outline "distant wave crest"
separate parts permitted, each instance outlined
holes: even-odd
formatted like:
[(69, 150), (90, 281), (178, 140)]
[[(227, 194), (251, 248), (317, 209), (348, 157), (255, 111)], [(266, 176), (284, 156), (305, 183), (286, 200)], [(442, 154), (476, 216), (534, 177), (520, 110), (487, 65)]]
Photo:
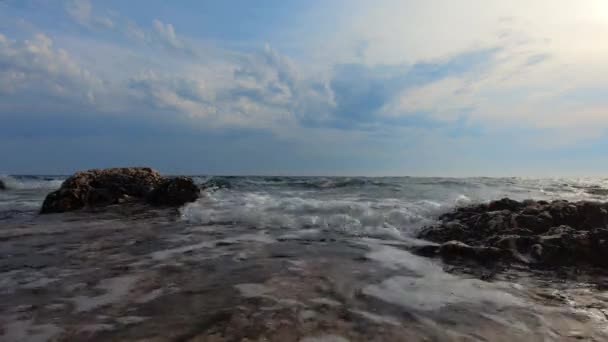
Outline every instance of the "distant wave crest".
[(63, 182), (63, 178), (54, 177), (36, 176), (13, 176), (1, 175), (0, 179), (4, 184), (8, 190), (51, 190), (58, 189)]

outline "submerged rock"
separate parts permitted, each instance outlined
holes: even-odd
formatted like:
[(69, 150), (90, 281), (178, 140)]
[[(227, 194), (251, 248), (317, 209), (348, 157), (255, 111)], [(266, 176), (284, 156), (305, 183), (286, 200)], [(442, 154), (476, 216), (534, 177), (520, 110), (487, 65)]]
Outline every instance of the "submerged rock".
[(419, 235), (420, 238), (443, 244), (437, 253), (445, 259), (456, 258), (468, 258), (480, 261), (499, 260), (512, 256), (513, 261), (542, 264), (554, 266), (587, 264), (599, 266), (608, 266), (608, 204), (596, 202), (570, 202), (561, 200), (550, 202), (528, 200), (520, 202), (506, 198), (488, 203), (459, 208), (440, 217), (440, 223), (434, 226), (423, 228)]
[(174, 178), (167, 179), (162, 182), (152, 191), (151, 191), (147, 197), (148, 202), (155, 205), (180, 206), (186, 203), (195, 201), (199, 195), (199, 189), (191, 178), (182, 176)]
[[(159, 192), (154, 197), (156, 202), (170, 205), (179, 204), (181, 200), (192, 198), (192, 189), (189, 193), (183, 184), (189, 182), (185, 180), (176, 181), (162, 177), (156, 170), (145, 167), (124, 168), (96, 169), (78, 172), (64, 181), (60, 189), (47, 195), (40, 213), (55, 213), (76, 210), (86, 207), (95, 207), (121, 203), (126, 201), (146, 199), (148, 195), (158, 188)], [(162, 195), (169, 196), (167, 200), (158, 199)]]

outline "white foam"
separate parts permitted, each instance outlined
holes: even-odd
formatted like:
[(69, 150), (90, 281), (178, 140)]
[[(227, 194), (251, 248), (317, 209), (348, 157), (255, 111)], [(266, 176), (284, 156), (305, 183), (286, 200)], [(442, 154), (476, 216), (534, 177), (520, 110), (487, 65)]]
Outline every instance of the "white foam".
[(337, 307), (342, 305), (340, 302), (333, 300), (329, 298), (320, 297), (318, 298), (314, 298), (309, 301), (311, 302), (319, 305), (323, 305), (333, 307)]
[(118, 301), (129, 293), (131, 288), (140, 278), (136, 275), (127, 275), (119, 277), (111, 278), (102, 280), (97, 287), (106, 293), (96, 296), (77, 296), (71, 299), (73, 300), (76, 306), (75, 311), (80, 312), (89, 311), (105, 305), (114, 303)]
[(233, 237), (217, 241), (220, 242), (227, 242), (231, 243), (246, 242), (254, 242), (267, 244), (271, 244), (276, 242), (276, 240), (264, 232), (262, 232), (255, 234), (243, 234)]
[(246, 283), (242, 284), (238, 284), (233, 286), (240, 292), (243, 297), (250, 298), (261, 297), (265, 297), (272, 292), (272, 289), (262, 284), (250, 283)]
[(152, 253), (151, 256), (154, 260), (163, 261), (161, 260), (166, 260), (176, 255), (194, 251), (201, 249), (208, 248), (215, 246), (216, 241), (207, 241), (196, 244), (190, 245), (169, 249), (157, 251)]
[(383, 199), (381, 202), (348, 197), (330, 198), (295, 197), (293, 193), (282, 193), (272, 194), (261, 192), (242, 192), (227, 190), (204, 193), (199, 200), (182, 208), (182, 217), (192, 223), (205, 224), (224, 223), (237, 224), (264, 229), (272, 228), (303, 229), (327, 229), (340, 231), (353, 236), (387, 236), (400, 239), (404, 230), (430, 223), (438, 212), (446, 209), (440, 203), (426, 200), (414, 201), (403, 201), (396, 199)]
[(307, 337), (300, 339), (300, 342), (349, 342), (349, 340), (341, 336), (337, 335), (321, 335), (319, 336), (315, 336)]
[(18, 179), (14, 177), (4, 175), (0, 175), (0, 179), (5, 185), (9, 190), (53, 190), (59, 188), (64, 181), (60, 179), (48, 179), (50, 180), (31, 178), (33, 179)]
[(17, 320), (3, 324), (4, 328), (0, 332), (0, 340), (7, 341), (21, 341), (42, 342), (51, 341), (60, 334), (63, 330), (54, 324), (45, 324), (35, 325), (32, 320)]
[(361, 316), (361, 317), (370, 321), (377, 324), (379, 324), (400, 325), (399, 321), (396, 318), (388, 316), (378, 315), (367, 311), (357, 310), (348, 310), (352, 313)]
[(378, 298), (386, 302), (409, 308), (428, 311), (439, 309), (449, 304), (466, 303), (482, 305), (490, 304), (500, 308), (512, 306), (519, 306), (524, 304), (521, 300), (492, 284), (473, 279), (461, 279), (446, 274), (442, 275), (428, 275), (421, 277), (397, 276), (389, 278), (379, 284), (366, 286), (363, 290), (364, 294)]
[(396, 270), (401, 269), (409, 271), (407, 276), (402, 275), (390, 277), (379, 284), (369, 285), (363, 288), (363, 293), (380, 299), (384, 301), (419, 310), (436, 310), (448, 304), (463, 303), (481, 304), (490, 303), (498, 307), (522, 305), (522, 301), (507, 291), (511, 288), (500, 283), (490, 283), (475, 279), (460, 278), (447, 273), (438, 265), (429, 260), (400, 249), (388, 246), (379, 246), (365, 256), (370, 259), (377, 261), (385, 267)]

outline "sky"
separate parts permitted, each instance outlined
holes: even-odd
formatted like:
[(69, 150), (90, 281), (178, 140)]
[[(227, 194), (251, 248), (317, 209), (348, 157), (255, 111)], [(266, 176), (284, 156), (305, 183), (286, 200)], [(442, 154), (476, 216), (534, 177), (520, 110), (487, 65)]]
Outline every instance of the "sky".
[(145, 164), (170, 174), (436, 176), (608, 176), (608, 1), (602, 0), (400, 0), (238, 0), (129, 0), (0, 0), (0, 174), (68, 174), (81, 169)]

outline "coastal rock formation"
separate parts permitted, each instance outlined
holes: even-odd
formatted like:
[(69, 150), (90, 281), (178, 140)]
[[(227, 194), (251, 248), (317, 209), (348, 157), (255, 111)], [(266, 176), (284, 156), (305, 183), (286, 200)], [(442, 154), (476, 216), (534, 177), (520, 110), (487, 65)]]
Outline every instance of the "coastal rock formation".
[[(71, 211), (87, 207), (104, 206), (139, 199), (146, 199), (155, 189), (159, 189), (158, 194), (151, 197), (155, 199), (154, 203), (174, 205), (184, 204), (179, 199), (189, 201), (197, 199), (192, 196), (192, 187), (196, 187), (190, 178), (182, 177), (176, 181), (163, 177), (155, 170), (145, 167), (96, 169), (78, 172), (64, 181), (60, 189), (47, 195), (40, 213), (51, 213)], [(190, 196), (185, 195), (184, 184), (189, 182)], [(164, 202), (158, 199), (162, 195), (171, 199)]]
[(419, 234), (420, 238), (443, 244), (434, 249), (421, 251), (425, 255), (441, 255), (444, 259), (461, 258), (488, 261), (502, 260), (555, 266), (585, 264), (599, 266), (608, 266), (608, 203), (590, 202), (570, 202), (563, 200), (550, 202), (528, 200), (520, 202), (506, 198), (497, 201), (459, 208), (440, 217), (440, 223), (434, 226), (423, 228)]
[(157, 187), (148, 194), (147, 199), (148, 202), (155, 205), (180, 206), (186, 203), (195, 201), (199, 195), (199, 189), (190, 177), (181, 177), (166, 179), (160, 183)]

